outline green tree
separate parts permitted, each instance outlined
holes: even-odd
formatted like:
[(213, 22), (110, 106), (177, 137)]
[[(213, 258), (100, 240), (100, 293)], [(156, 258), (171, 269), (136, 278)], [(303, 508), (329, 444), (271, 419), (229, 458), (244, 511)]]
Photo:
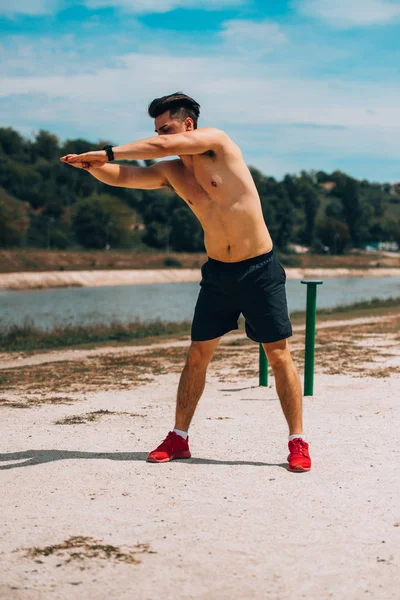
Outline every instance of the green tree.
[(164, 223), (159, 221), (153, 221), (148, 223), (142, 236), (142, 241), (147, 245), (153, 248), (162, 249), (167, 249), (170, 243), (171, 227), (168, 223)]
[(320, 193), (314, 182), (316, 176), (312, 173), (308, 173), (302, 170), (301, 175), (297, 180), (297, 187), (300, 200), (301, 200), (300, 205), (303, 209), (304, 219), (304, 226), (302, 232), (302, 242), (309, 246), (313, 246), (315, 237), (316, 221), (318, 211), (320, 204)]
[(174, 193), (168, 190), (158, 190), (155, 192), (149, 192), (143, 196), (142, 207), (143, 205), (142, 214), (145, 226), (145, 230), (142, 236), (142, 241), (149, 246), (160, 249), (168, 249), (171, 243), (172, 226), (171, 221), (174, 210), (182, 207), (183, 201)]
[(358, 181), (337, 170), (331, 175), (332, 179), (336, 184), (330, 193), (339, 198), (342, 204), (343, 214), (344, 220), (348, 227), (352, 243), (357, 247), (362, 240), (362, 232), (361, 230), (363, 217), (363, 213), (360, 196), (360, 186)]
[(36, 135), (34, 141), (31, 146), (32, 153), (35, 158), (43, 158), (49, 161), (57, 160), (60, 156), (59, 140), (57, 136), (45, 130), (40, 130)]
[(76, 139), (72, 140), (68, 139), (63, 144), (60, 149), (60, 155), (63, 156), (67, 154), (79, 154), (90, 151), (99, 149), (97, 145), (90, 142), (86, 140), (80, 139)]
[(396, 219), (398, 220), (393, 220), (385, 223), (386, 226), (386, 230), (388, 234), (388, 238), (393, 241), (397, 242), (397, 243), (400, 249), (400, 219)]
[(26, 150), (26, 144), (24, 138), (16, 131), (10, 127), (6, 128), (1, 127), (0, 130), (0, 153), (4, 153), (7, 157), (16, 157), (20, 158), (24, 157)]
[(0, 188), (0, 247), (23, 245), (25, 242), (30, 220), (29, 217), (29, 208), (27, 203), (23, 203), (10, 195), (2, 188)]
[(343, 254), (351, 238), (348, 226), (342, 222), (332, 218), (326, 217), (317, 225), (317, 236), (323, 245), (327, 246), (332, 254)]
[(116, 198), (107, 194), (94, 194), (77, 202), (74, 208), (73, 227), (77, 241), (85, 248), (101, 249), (108, 247), (129, 247), (132, 239), (132, 221), (133, 213), (129, 208)]
[(171, 246), (175, 251), (194, 252), (204, 251), (204, 240), (202, 228), (197, 218), (189, 208), (185, 206), (181, 206), (173, 211), (171, 221)]
[(383, 191), (380, 186), (375, 185), (373, 186), (370, 185), (365, 191), (363, 196), (363, 200), (370, 205), (373, 209), (373, 213), (375, 217), (383, 217), (385, 211), (384, 207), (386, 199), (388, 194)]

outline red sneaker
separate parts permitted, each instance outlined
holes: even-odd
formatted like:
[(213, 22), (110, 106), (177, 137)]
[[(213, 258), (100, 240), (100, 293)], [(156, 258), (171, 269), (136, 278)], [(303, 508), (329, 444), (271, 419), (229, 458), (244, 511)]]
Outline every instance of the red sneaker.
[(161, 445), (160, 445), (148, 455), (147, 462), (167, 462), (176, 459), (181, 459), (190, 458), (191, 456), (188, 443), (189, 437), (186, 440), (181, 436), (172, 431), (167, 436)]
[(296, 438), (289, 441), (288, 445), (290, 454), (288, 455), (289, 469), (290, 471), (299, 472), (303, 472), (311, 470), (311, 461), (308, 449), (308, 445), (305, 441), (300, 438)]

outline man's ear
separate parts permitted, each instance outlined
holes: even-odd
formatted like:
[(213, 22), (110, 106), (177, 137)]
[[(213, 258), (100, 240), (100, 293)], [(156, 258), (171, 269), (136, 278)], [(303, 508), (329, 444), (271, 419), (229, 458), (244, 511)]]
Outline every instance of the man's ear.
[(192, 130), (193, 126), (193, 121), (190, 117), (187, 117), (186, 121), (185, 119), (185, 130), (188, 131)]

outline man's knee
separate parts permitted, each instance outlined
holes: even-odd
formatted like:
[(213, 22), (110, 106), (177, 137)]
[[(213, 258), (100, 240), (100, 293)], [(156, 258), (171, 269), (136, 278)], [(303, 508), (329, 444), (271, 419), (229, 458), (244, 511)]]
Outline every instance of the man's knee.
[(263, 344), (268, 360), (271, 366), (274, 370), (285, 369), (292, 361), (289, 346), (287, 340), (280, 340), (282, 341), (271, 343)]
[(198, 368), (207, 368), (208, 365), (213, 357), (218, 340), (210, 340), (212, 341), (196, 342), (192, 341), (190, 348), (187, 356), (186, 363), (189, 367)]

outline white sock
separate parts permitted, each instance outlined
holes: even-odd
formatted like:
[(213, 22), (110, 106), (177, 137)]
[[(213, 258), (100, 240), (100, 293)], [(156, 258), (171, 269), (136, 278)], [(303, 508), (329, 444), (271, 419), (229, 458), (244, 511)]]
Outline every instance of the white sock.
[(175, 428), (173, 430), (176, 434), (180, 436), (184, 439), (186, 440), (188, 436), (188, 432), (183, 431)]
[(303, 440), (304, 441), (306, 441), (304, 434), (292, 434), (291, 436), (290, 434), (288, 438), (290, 442), (291, 441), (296, 438), (299, 438)]

